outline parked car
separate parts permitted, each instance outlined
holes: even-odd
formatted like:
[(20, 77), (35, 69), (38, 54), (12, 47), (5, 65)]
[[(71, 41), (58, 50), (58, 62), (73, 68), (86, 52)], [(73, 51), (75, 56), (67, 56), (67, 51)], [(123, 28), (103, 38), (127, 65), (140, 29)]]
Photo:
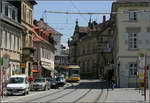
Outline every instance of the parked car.
[(58, 86), (64, 86), (66, 83), (66, 79), (63, 77), (57, 77), (56, 79)]
[(58, 84), (57, 83), (56, 78), (48, 78), (49, 83), (50, 81), (51, 87), (52, 88), (58, 88)]
[(37, 80), (36, 78), (32, 84), (32, 90), (46, 90), (44, 91), (49, 90), (50, 90), (50, 83), (45, 79), (47, 78), (37, 78)]
[(13, 77), (12, 75), (8, 81), (8, 83), (6, 87), (7, 91), (7, 95), (19, 94), (23, 94), (24, 95), (29, 94), (30, 89), (28, 79), (27, 81), (27, 76), (25, 75), (14, 75)]

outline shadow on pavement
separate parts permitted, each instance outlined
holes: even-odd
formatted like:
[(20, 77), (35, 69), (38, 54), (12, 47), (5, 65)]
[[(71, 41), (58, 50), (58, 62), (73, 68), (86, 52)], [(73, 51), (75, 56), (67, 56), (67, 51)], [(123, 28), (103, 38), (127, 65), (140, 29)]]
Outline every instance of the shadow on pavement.
[(108, 86), (107, 82), (80, 82), (79, 84), (75, 85), (71, 82), (72, 85), (68, 87), (64, 88), (67, 89), (107, 89), (108, 87)]

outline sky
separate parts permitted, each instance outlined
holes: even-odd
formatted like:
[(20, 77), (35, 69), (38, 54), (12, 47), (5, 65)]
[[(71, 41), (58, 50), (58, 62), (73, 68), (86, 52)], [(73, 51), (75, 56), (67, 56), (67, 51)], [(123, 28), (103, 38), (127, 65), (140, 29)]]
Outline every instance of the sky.
[[(60, 14), (44, 13), (45, 10), (51, 11), (68, 12), (84, 12), (89, 13), (87, 12), (92, 12), (97, 13), (95, 12), (102, 13), (109, 13), (111, 12), (111, 8), (112, 4), (113, 1), (109, 0), (103, 1), (74, 1), (70, 0), (66, 1), (53, 1), (49, 0), (51, 1), (37, 1), (38, 4), (34, 6), (34, 19), (39, 20), (41, 19), (39, 18), (43, 18), (46, 23), (47, 23), (57, 31), (64, 35), (62, 36), (61, 40), (61, 43), (65, 45), (67, 45), (67, 42), (69, 38), (73, 35), (75, 24), (76, 19), (78, 18), (79, 26), (87, 26), (88, 24), (89, 18), (91, 17), (93, 21), (98, 21), (96, 22), (101, 23), (102, 21), (103, 15), (90, 15), (72, 14)], [(107, 20), (109, 19), (109, 15), (105, 15)]]

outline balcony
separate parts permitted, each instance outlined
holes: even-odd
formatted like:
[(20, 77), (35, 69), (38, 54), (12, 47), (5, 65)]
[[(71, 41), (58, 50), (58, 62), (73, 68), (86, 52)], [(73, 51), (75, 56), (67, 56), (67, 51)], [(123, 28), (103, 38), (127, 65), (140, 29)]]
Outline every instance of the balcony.
[(33, 61), (34, 53), (34, 52), (36, 49), (32, 47), (24, 47), (22, 50), (22, 60), (23, 62), (28, 61)]
[(31, 57), (36, 49), (32, 47), (24, 47), (23, 50), (23, 55), (28, 55), (29, 56), (30, 55)]

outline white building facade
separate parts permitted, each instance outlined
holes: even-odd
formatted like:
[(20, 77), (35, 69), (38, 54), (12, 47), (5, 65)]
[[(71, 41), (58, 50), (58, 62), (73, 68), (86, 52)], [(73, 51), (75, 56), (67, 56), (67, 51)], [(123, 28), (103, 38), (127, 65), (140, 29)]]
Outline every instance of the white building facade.
[[(120, 87), (137, 87), (139, 86), (138, 73), (138, 69), (137, 60), (140, 53), (145, 53), (146, 55), (147, 66), (148, 65), (150, 65), (150, 19), (150, 12), (146, 12), (146, 10), (150, 10), (150, 3), (146, 2), (141, 2), (142, 0), (139, 2), (130, 2), (130, 0), (127, 1), (129, 2), (114, 2), (112, 6), (112, 9), (111, 20), (114, 21), (115, 25), (113, 41), (114, 41), (113, 45), (114, 54), (113, 52), (114, 60), (115, 72), (117, 85)], [(113, 13), (113, 12), (119, 12), (114, 14)]]

